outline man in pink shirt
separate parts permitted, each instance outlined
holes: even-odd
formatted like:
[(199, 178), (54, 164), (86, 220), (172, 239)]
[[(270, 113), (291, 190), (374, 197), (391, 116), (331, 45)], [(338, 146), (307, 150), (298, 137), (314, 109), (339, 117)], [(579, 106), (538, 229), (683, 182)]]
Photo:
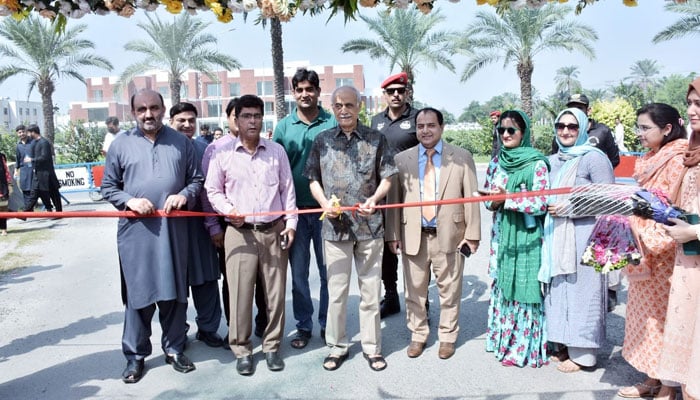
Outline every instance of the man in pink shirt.
[(260, 136), (264, 106), (262, 99), (253, 95), (243, 95), (236, 104), (235, 116), (239, 134), (237, 138), (219, 149), (210, 161), (205, 187), (212, 207), (219, 213), (225, 215), (228, 225), (226, 229), (224, 242), (227, 276), (231, 284), (229, 305), (232, 319), (229, 328), (229, 344), (237, 359), (237, 372), (242, 375), (252, 375), (255, 369), (250, 338), (252, 327), (252, 307), (256, 276), (262, 274), (264, 295), (268, 301), (268, 323), (264, 331), (262, 347), (268, 368), (273, 371), (284, 370), (284, 363), (278, 352), (284, 330), (286, 281), (288, 254), (287, 249), (293, 243), (298, 216), (294, 213), (252, 216), (242, 215), (281, 211), (296, 212), (296, 200), (290, 165), (284, 147)]

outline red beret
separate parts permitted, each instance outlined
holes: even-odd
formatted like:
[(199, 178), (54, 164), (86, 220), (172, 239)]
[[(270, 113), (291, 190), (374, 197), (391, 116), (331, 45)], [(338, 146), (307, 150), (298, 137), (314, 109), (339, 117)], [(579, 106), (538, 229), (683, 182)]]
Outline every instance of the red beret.
[(500, 117), (501, 113), (500, 111), (496, 110), (492, 111), (491, 111), (489, 115), (491, 117), (493, 116)]
[(381, 85), (381, 88), (385, 88), (391, 84), (398, 84), (407, 85), (408, 83), (408, 77), (406, 73), (405, 72), (401, 72), (399, 73), (391, 76), (384, 80)]

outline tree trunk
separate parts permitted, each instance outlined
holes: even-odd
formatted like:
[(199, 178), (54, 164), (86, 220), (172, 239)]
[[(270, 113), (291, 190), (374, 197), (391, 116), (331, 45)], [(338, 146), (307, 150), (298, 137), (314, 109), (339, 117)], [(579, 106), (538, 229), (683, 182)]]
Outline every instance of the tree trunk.
[(284, 62), (282, 36), (282, 26), (280, 20), (277, 18), (270, 18), (271, 49), (274, 79), (273, 83), (275, 99), (275, 113), (278, 122), (287, 115), (285, 99), (284, 80)]
[(53, 146), (55, 133), (54, 118), (54, 109), (52, 95), (55, 90), (54, 82), (49, 79), (39, 80), (38, 87), (42, 100), (42, 107), (44, 122), (44, 128), (42, 134)]
[(180, 101), (181, 82), (179, 78), (180, 77), (171, 77), (171, 79), (169, 83), (171, 102), (171, 107), (179, 103)]
[(517, 65), (517, 72), (520, 79), (521, 99), (523, 110), (531, 119), (532, 117), (532, 85), (531, 80), (534, 69), (534, 65), (532, 64), (532, 60), (528, 58)]

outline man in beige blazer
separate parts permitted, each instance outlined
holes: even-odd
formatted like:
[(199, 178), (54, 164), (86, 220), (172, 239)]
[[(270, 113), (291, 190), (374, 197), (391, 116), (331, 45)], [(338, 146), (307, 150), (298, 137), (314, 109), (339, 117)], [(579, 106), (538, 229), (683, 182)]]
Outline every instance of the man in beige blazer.
[[(407, 325), (413, 334), (407, 352), (409, 357), (417, 357), (422, 354), (429, 332), (429, 328), (425, 306), (430, 278), (431, 267), (436, 279), (440, 300), (440, 316), (438, 338), (440, 343), (438, 355), (442, 360), (452, 356), (459, 329), (458, 325), (464, 264), (465, 258), (460, 252), (460, 247), (465, 246), (473, 253), (477, 250), (481, 236), (479, 203), (464, 203), (435, 206), (392, 208), (387, 214), (387, 240), (392, 251), (401, 254), (404, 272)], [(469, 197), (477, 188), (476, 170), (472, 156), (467, 150), (447, 144), (441, 139), (444, 126), (442, 112), (432, 108), (424, 108), (416, 114), (417, 137), (420, 144), (396, 155), (395, 162), (398, 169), (399, 190), (393, 191), (398, 198), (389, 199), (391, 203), (398, 203), (441, 200)]]

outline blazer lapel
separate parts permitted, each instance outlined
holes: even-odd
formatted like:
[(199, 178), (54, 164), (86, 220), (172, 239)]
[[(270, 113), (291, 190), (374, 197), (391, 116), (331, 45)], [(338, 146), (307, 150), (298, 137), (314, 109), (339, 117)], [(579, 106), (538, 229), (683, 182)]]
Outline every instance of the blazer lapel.
[(453, 160), (453, 149), (447, 143), (443, 142), (443, 151), (440, 170), (439, 183), (438, 199), (443, 199), (448, 180), (453, 168), (454, 163)]

